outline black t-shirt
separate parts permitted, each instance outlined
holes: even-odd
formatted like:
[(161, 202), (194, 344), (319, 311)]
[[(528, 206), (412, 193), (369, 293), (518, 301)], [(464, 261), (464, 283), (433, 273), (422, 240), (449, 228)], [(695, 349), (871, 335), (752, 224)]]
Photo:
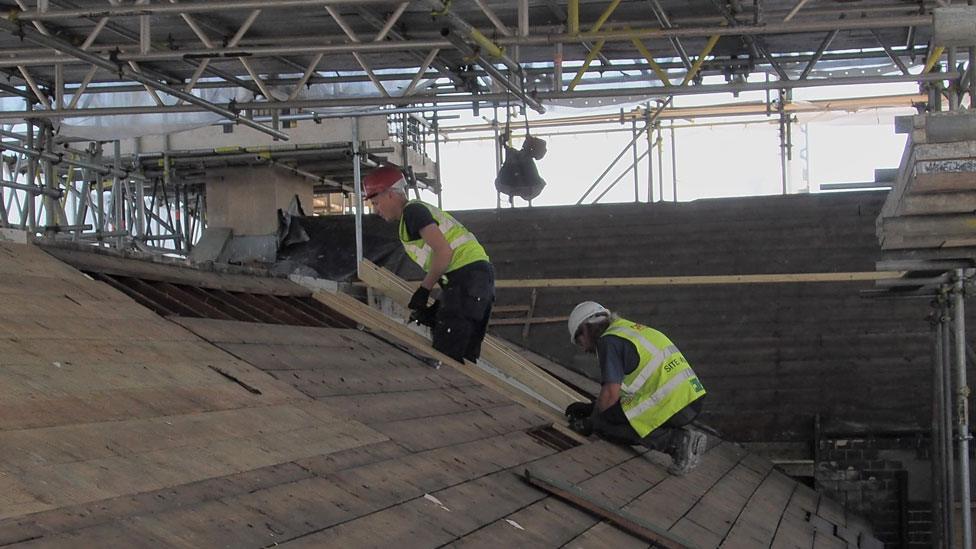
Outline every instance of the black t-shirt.
[(430, 211), (427, 207), (422, 204), (415, 202), (407, 204), (404, 208), (402, 213), (404, 224), (409, 239), (410, 241), (421, 239), (420, 230), (429, 225), (437, 223)]
[(639, 355), (635, 346), (632, 342), (615, 335), (605, 335), (597, 338), (597, 351), (600, 364), (602, 384), (620, 384), (626, 375), (632, 373), (639, 364)]

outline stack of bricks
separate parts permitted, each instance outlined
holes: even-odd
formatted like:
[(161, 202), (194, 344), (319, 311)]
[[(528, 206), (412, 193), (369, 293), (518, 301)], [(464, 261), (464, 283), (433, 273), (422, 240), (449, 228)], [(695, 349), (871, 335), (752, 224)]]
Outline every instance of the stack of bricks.
[(899, 118), (895, 125), (899, 132), (909, 134), (896, 182), (877, 220), (877, 235), (887, 259), (976, 259), (976, 192), (972, 183), (976, 173), (976, 116), (969, 112), (945, 112)]

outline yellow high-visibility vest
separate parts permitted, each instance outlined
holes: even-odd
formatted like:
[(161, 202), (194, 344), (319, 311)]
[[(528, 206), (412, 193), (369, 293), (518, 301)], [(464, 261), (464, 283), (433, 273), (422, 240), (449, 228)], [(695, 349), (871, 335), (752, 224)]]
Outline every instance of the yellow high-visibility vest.
[(615, 335), (633, 343), (638, 351), (639, 363), (636, 369), (622, 379), (620, 400), (622, 408), (632, 427), (642, 438), (664, 423), (676, 413), (705, 394), (705, 389), (683, 355), (667, 336), (656, 330), (622, 318), (612, 322), (603, 335)]
[[(469, 264), (479, 261), (488, 261), (489, 257), (474, 235), (449, 214), (431, 205), (419, 200), (410, 200), (407, 204), (419, 203), (429, 210), (452, 250), (453, 254), (446, 272), (450, 272)], [(410, 240), (403, 216), (401, 216), (399, 227), (399, 237), (408, 256), (423, 268), (425, 272), (429, 271), (432, 258), (432, 249), (421, 237), (416, 240)]]

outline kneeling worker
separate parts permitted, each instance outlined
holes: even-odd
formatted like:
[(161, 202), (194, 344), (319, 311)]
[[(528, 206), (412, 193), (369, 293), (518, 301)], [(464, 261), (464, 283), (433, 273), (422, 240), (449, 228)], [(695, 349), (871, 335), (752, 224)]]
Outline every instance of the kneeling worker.
[(707, 438), (704, 433), (691, 429), (689, 425), (701, 411), (705, 389), (678, 348), (661, 332), (619, 317), (596, 302), (586, 301), (576, 306), (569, 316), (568, 325), (571, 340), (585, 352), (598, 354), (601, 372), (601, 390), (595, 403), (574, 403), (567, 408), (566, 414), (573, 429), (587, 435), (593, 432), (615, 443), (631, 445), (637, 444), (669, 454), (674, 460), (668, 471), (676, 475), (683, 475), (696, 467), (705, 451)]
[[(488, 255), (473, 234), (448, 213), (419, 200), (408, 200), (405, 176), (397, 166), (385, 165), (370, 172), (363, 180), (365, 198), (370, 200), (375, 211), (387, 222), (399, 222), (398, 234), (408, 256), (427, 273), (410, 301), (411, 319), (432, 328), (432, 344), (435, 349), (461, 362), (466, 359), (472, 362), (477, 361), (486, 332), (494, 298), (494, 274)], [(436, 283), (442, 284), (441, 298), (428, 306), (431, 291)]]

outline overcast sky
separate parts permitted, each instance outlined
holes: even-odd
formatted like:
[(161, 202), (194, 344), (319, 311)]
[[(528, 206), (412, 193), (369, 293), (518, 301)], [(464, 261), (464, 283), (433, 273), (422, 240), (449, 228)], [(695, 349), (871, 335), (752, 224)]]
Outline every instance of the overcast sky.
[[(777, 119), (771, 116), (766, 123), (735, 124), (716, 127), (680, 128), (675, 130), (678, 200), (780, 193), (782, 189)], [(791, 193), (806, 187), (802, 173), (807, 165), (811, 192), (818, 192), (821, 183), (864, 182), (873, 181), (875, 168), (897, 168), (907, 136), (894, 133), (894, 116), (914, 113), (913, 109), (885, 109), (850, 114), (840, 113), (802, 116), (793, 129), (793, 157)], [(533, 205), (575, 204), (631, 139), (630, 131), (569, 136), (547, 137), (549, 154), (537, 164), (548, 185)], [(441, 148), (444, 207), (449, 210), (496, 207), (494, 150), (490, 141), (446, 143)], [(794, 100), (918, 93), (917, 85), (864, 86), (858, 89), (815, 88), (794, 90)], [(733, 99), (732, 94), (676, 97), (675, 106), (682, 106), (762, 100), (764, 93), (751, 93)], [(628, 172), (600, 203), (634, 201), (633, 175)], [(672, 201), (671, 141), (669, 131), (664, 131), (664, 198)], [(630, 151), (585, 201), (589, 203), (633, 161)], [(642, 161), (639, 168), (638, 196), (647, 201), (647, 163)], [(655, 187), (654, 200), (660, 200), (657, 151), (653, 154)], [(562, 117), (586, 113), (562, 108), (550, 116)], [(484, 122), (467, 116), (450, 124)], [(646, 140), (640, 139), (637, 154), (646, 151)], [(528, 205), (516, 197), (516, 208)], [(691, 121), (677, 121), (676, 126), (687, 126)], [(699, 123), (721, 121), (717, 119), (699, 119)], [(437, 201), (430, 193), (422, 198)], [(531, 112), (530, 121), (540, 117)]]

